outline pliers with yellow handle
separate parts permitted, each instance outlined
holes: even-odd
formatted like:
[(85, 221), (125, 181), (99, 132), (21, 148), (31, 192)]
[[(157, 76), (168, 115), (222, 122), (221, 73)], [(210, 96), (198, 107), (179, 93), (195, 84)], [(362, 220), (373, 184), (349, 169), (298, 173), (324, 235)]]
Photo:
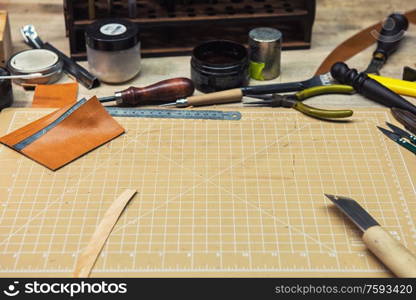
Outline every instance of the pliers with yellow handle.
[(303, 113), (312, 117), (323, 119), (344, 118), (352, 116), (353, 112), (352, 110), (330, 110), (317, 108), (304, 104), (302, 101), (308, 98), (319, 95), (330, 94), (352, 94), (356, 91), (351, 86), (345, 85), (329, 85), (327, 86), (317, 86), (300, 91), (294, 94), (284, 95), (277, 94), (265, 95), (245, 95), (248, 97), (262, 99), (261, 101), (249, 102), (244, 102), (244, 104), (253, 105), (257, 105), (275, 107), (282, 107), (293, 108)]

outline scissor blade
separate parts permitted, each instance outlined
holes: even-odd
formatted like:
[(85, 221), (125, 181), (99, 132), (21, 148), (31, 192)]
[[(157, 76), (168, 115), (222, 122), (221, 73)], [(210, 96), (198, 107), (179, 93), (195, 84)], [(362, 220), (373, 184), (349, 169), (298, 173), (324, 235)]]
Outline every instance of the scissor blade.
[(402, 129), (396, 126), (395, 125), (388, 122), (386, 122), (386, 125), (390, 127), (394, 132), (395, 133), (410, 140), (411, 140), (411, 135), (409, 133)]
[(377, 127), (381, 132), (394, 141), (396, 142), (402, 137), (399, 134), (392, 132), (381, 127), (377, 126)]

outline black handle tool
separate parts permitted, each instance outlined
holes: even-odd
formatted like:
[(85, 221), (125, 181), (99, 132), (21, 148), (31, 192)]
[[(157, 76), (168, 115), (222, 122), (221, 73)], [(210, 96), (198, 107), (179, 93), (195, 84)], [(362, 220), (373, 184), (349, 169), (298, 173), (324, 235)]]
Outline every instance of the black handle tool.
[(344, 62), (336, 62), (331, 69), (331, 76), (341, 83), (353, 86), (356, 91), (367, 98), (391, 108), (394, 107), (406, 110), (416, 114), (416, 107), (405, 99), (396, 93), (372, 79), (364, 72), (358, 73), (356, 69), (350, 69)]
[(372, 59), (370, 63), (365, 72), (368, 73), (379, 74), (379, 71), (391, 54), (395, 52), (398, 48), (406, 30), (408, 29), (409, 22), (405, 15), (394, 13), (388, 17), (384, 23), (382, 28), (377, 38), (377, 49), (374, 51)]

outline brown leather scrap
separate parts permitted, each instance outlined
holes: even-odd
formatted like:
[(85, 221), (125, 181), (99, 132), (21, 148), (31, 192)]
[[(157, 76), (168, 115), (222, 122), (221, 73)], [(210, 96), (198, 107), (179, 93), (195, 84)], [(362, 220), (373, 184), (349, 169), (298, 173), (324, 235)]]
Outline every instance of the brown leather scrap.
[(87, 101), (85, 99), (75, 104), (64, 107), (7, 135), (0, 138), (0, 142), (34, 160), (50, 169), (55, 170), (103, 144), (124, 133), (124, 129), (112, 118), (101, 104), (95, 96)]
[(77, 99), (78, 89), (78, 83), (74, 82), (74, 83), (57, 84), (45, 85), (40, 85), (40, 84), (36, 86), (32, 103), (32, 107), (41, 108), (60, 108), (75, 103)]

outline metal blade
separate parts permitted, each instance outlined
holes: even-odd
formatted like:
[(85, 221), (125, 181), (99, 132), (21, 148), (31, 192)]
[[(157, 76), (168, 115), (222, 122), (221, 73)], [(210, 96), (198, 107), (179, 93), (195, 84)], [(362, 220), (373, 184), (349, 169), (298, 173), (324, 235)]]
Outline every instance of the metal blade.
[(394, 141), (397, 142), (401, 137), (400, 135), (385, 129), (378, 126), (377, 127), (381, 132)]
[(331, 200), (352, 222), (364, 232), (370, 227), (379, 225), (379, 223), (362, 207), (354, 200), (350, 198), (339, 196), (325, 194), (325, 196)]
[(171, 102), (173, 103), (167, 103), (159, 105), (159, 106), (164, 107), (172, 107), (177, 105), (177, 103), (175, 102)]
[(384, 61), (382, 60), (373, 58), (370, 63), (366, 70), (363, 72), (367, 73), (379, 75), (380, 74), (379, 71), (382, 67), (384, 65)]
[(390, 127), (394, 132), (402, 137), (404, 137), (410, 140), (412, 140), (411, 135), (409, 133), (402, 129), (388, 122), (386, 122), (386, 125)]
[(116, 101), (116, 96), (109, 96), (107, 97), (102, 97), (98, 99), (101, 103), (107, 102)]
[(416, 81), (416, 69), (413, 69), (407, 66), (405, 66), (403, 70), (402, 80), (412, 81)]

